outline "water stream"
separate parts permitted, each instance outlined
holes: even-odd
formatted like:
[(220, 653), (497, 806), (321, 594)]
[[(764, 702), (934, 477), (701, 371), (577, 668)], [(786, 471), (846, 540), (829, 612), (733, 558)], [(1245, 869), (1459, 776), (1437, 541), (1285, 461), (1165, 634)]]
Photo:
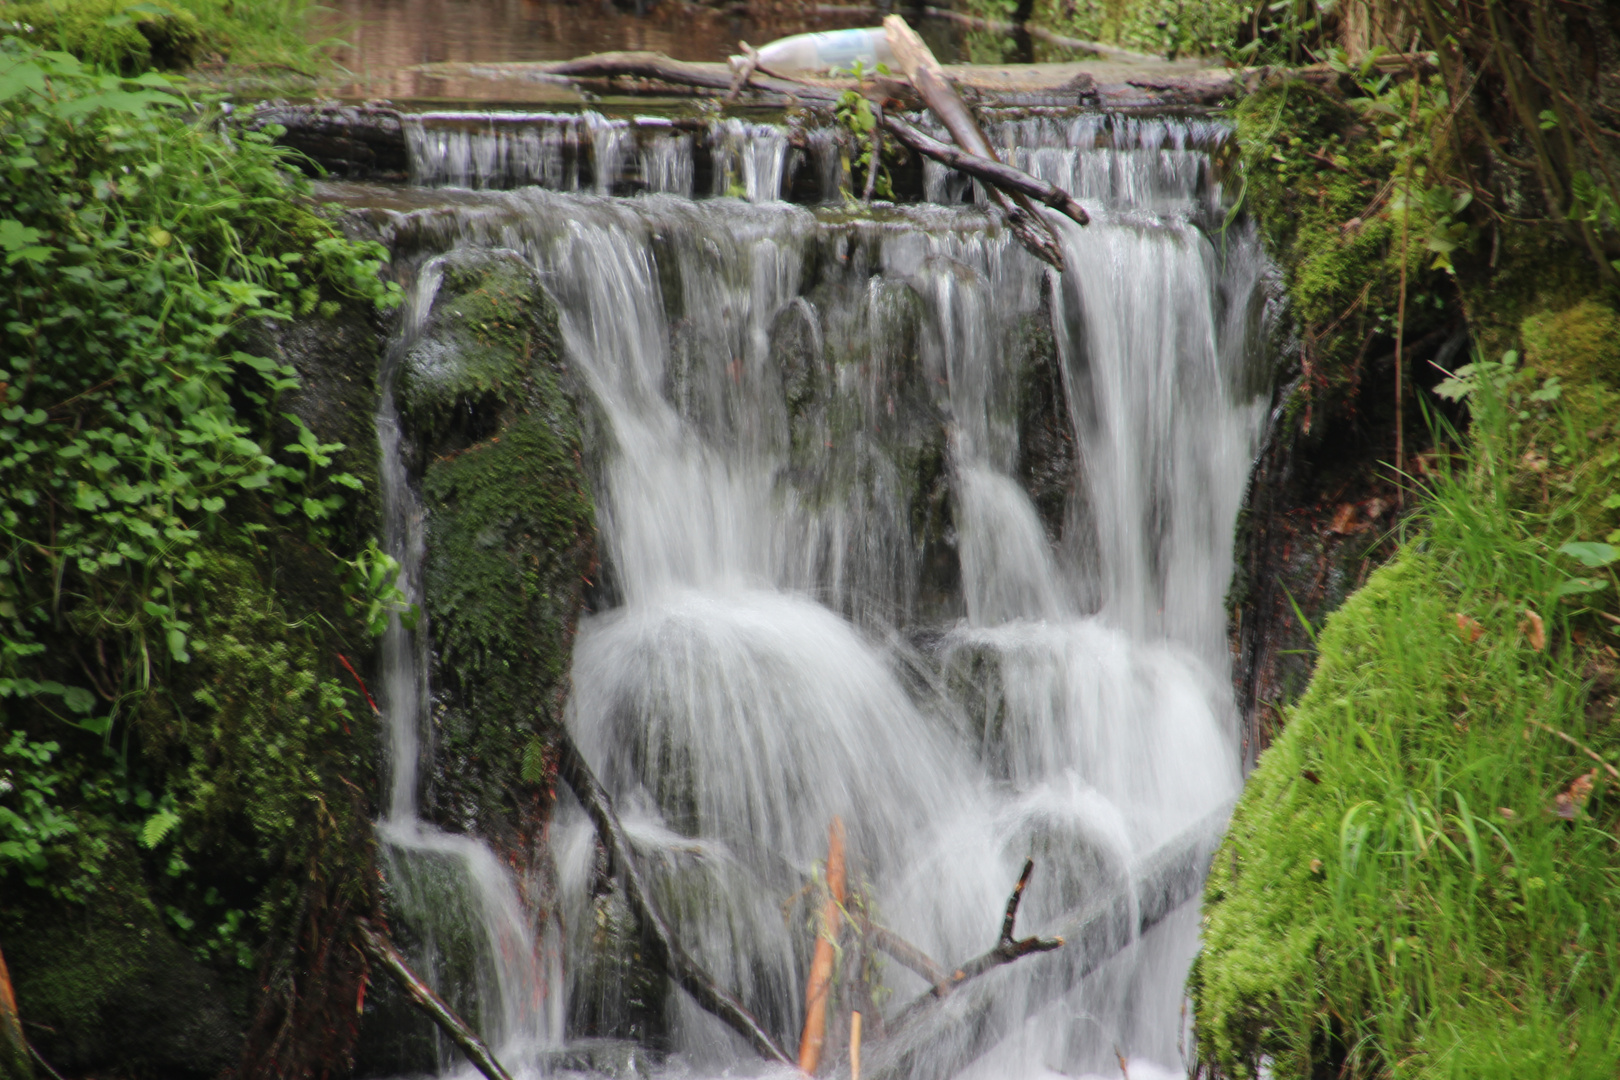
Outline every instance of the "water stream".
[[(539, 272), (559, 306), (568, 360), (583, 377), (612, 437), (594, 451), (595, 497), (615, 604), (582, 622), (566, 724), (617, 803), (680, 941), (787, 1045), (797, 1046), (810, 942), (806, 901), (835, 815), (848, 827), (851, 881), (872, 915), (948, 966), (993, 945), (1010, 887), (1028, 854), (1038, 866), (1019, 918), (1019, 933), (1062, 931), (1085, 906), (1116, 895), (1153, 930), (1084, 971), (1030, 960), (983, 978), (990, 1045), (922, 1048), (912, 1070), (1006, 1077), (1088, 1074), (1147, 1076), (1182, 1066), (1182, 983), (1197, 942), (1196, 906), (1162, 894), (1144, 866), (1228, 806), (1241, 784), (1223, 611), (1235, 520), (1264, 411), (1252, 387), (1265, 266), (1250, 234), (1219, 234), (1223, 205), (1208, 154), (1225, 132), (1207, 121), (1090, 116), (1012, 120), (991, 132), (1026, 167), (1070, 188), (1095, 216), (1087, 229), (1056, 220), (1070, 270), (1059, 278), (1024, 253), (978, 205), (919, 206), (859, 215), (780, 203), (789, 150), (782, 131), (755, 124), (703, 133), (747, 197), (696, 199), (680, 133), (662, 132), (664, 159), (585, 117), (444, 139), (414, 128), (417, 176), (440, 183), (500, 187), (412, 217), (410, 227), (440, 249), (470, 246), (515, 250)], [(422, 638), (395, 627), (387, 640), (394, 793), (383, 829), (394, 875), (424, 910), (455, 888), (482, 933), (479, 988), (461, 997), (523, 1068), (564, 1035), (561, 1003), (503, 871), (479, 842), (438, 832), (415, 818), (414, 781), (424, 688)], [(604, 899), (590, 824), (565, 803), (553, 831), (567, 937), (569, 1014), (609, 1032), (631, 1006), (598, 974)], [(671, 1070), (707, 1075), (759, 1068), (732, 1035), (676, 991), (659, 1014)], [(380, 420), (391, 546), (415, 588), (422, 535), (386, 394)], [(1056, 496), (1031, 495), (1032, 403), (1055, 396)], [(876, 1010), (892, 1012), (928, 986), (893, 962), (877, 974)], [(561, 133), (597, 139), (592, 184), (563, 168)], [(611, 169), (663, 177), (638, 198), (609, 198)], [(973, 186), (940, 171), (927, 184), (940, 203), (972, 200)], [(868, 991), (845, 984), (832, 1039), (835, 1055), (848, 1012)], [(415, 312), (432, 302), (432, 263), (419, 274)]]

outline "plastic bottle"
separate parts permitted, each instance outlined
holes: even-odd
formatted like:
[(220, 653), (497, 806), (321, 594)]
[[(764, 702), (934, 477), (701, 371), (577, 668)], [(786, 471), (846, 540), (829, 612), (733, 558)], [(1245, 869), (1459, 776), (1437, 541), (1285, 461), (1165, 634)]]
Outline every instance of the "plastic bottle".
[[(894, 61), (884, 29), (877, 27), (799, 34), (779, 39), (757, 49), (761, 68), (784, 73), (823, 73), (833, 69), (850, 69), (858, 62), (868, 71), (880, 64), (892, 65)], [(735, 69), (746, 62), (745, 57), (735, 56), (729, 59)]]

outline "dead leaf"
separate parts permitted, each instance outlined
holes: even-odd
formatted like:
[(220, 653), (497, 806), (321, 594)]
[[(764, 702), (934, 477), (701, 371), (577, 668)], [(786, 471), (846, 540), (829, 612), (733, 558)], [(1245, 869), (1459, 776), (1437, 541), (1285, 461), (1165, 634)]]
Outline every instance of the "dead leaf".
[(1313, 858), (1310, 863), (1310, 871), (1313, 875), (1321, 873), (1323, 864), (1321, 858)]
[(1320, 777), (1312, 770), (1307, 768), (1302, 770), (1301, 774), (1304, 779), (1314, 785), (1320, 784)]
[(1357, 507), (1351, 503), (1344, 503), (1339, 506), (1329, 527), (1331, 532), (1342, 535), (1349, 534), (1356, 531), (1355, 521), (1357, 514)]
[(1478, 621), (1463, 613), (1459, 612), (1454, 615), (1457, 626), (1470, 643), (1476, 642), (1484, 635), (1484, 627)]
[(1543, 619), (1534, 611), (1526, 608), (1524, 621), (1520, 625), (1519, 630), (1525, 634), (1532, 648), (1539, 652), (1544, 651), (1546, 643), (1546, 635)]
[(1565, 791), (1555, 796), (1553, 814), (1565, 820), (1574, 820), (1584, 808), (1591, 795), (1598, 770), (1594, 767), (1590, 772), (1576, 778)]
[(1370, 523), (1383, 516), (1390, 506), (1389, 502), (1382, 498), (1376, 497), (1367, 501), (1364, 505), (1365, 513)]
[(1498, 811), (1504, 819), (1511, 821), (1516, 819), (1516, 814), (1514, 810), (1508, 807), (1499, 807)]
[(1363, 220), (1359, 217), (1354, 217), (1342, 223), (1340, 227), (1342, 235), (1347, 238), (1353, 236), (1360, 231), (1363, 225)]
[(1532, 448), (1526, 452), (1521, 459), (1524, 465), (1533, 472), (1541, 473), (1547, 469), (1549, 462), (1547, 458)]

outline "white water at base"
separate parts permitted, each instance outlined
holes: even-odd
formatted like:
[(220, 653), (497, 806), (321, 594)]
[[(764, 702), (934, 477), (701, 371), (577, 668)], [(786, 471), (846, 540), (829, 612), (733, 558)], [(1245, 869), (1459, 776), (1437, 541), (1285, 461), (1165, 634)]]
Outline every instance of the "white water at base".
[[(1227, 806), (1241, 783), (1223, 635), (1234, 522), (1263, 413), (1246, 393), (1261, 262), (1251, 236), (1232, 234), (1223, 258), (1198, 226), (1220, 202), (1183, 137), (1173, 149), (1132, 155), (1065, 145), (1029, 158), (1030, 168), (1094, 177), (1091, 227), (1057, 221), (1070, 270), (1056, 281), (974, 210), (909, 210), (854, 223), (792, 207), (655, 197), (621, 200), (527, 190), (481, 197), (434, 221), (444, 242), (515, 249), (541, 273), (559, 306), (568, 358), (586, 380), (609, 431), (596, 488), (601, 536), (621, 604), (581, 623), (567, 725), (617, 804), (678, 940), (788, 1046), (796, 1045), (810, 930), (793, 905), (816, 875), (834, 815), (847, 824), (852, 881), (879, 920), (949, 967), (988, 948), (1025, 855), (1038, 864), (1019, 916), (1019, 934), (1050, 932), (1087, 902), (1130, 885), (1157, 850)], [(1083, 979), (1053, 988), (1033, 961), (987, 975), (1004, 1038), (964, 1076), (1118, 1075), (1118, 1054), (1135, 1076), (1171, 1075), (1187, 1049), (1181, 987), (1198, 938), (1194, 905), (1185, 905)], [(896, 401), (906, 386), (925, 386), (944, 425), (961, 616), (920, 653), (904, 636), (921, 627), (921, 555), (910, 546), (906, 456), (895, 449)], [(1021, 337), (1042, 314), (1046, 294), (1077, 462), (1060, 536), (1052, 536), (1016, 475)], [(597, 860), (588, 822), (565, 806), (553, 831), (578, 996), (593, 941)], [(667, 1009), (677, 1071), (732, 1074), (759, 1066), (732, 1036), (677, 991)], [(775, 338), (796, 321), (805, 328), (827, 413), (808, 416), (795, 404)], [(881, 975), (894, 1009), (928, 987), (893, 963)], [(915, 357), (899, 346), (908, 311), (916, 317)]]

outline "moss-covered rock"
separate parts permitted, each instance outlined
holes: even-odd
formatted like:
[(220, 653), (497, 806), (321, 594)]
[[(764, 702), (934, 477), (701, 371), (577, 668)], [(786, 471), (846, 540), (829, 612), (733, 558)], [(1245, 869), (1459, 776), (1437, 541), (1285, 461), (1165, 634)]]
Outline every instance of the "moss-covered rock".
[(1620, 958), (1612, 946), (1620, 919), (1613, 897), (1615, 802), (1586, 786), (1599, 779), (1587, 751), (1607, 761), (1617, 757), (1614, 585), (1560, 547), (1568, 540), (1620, 542), (1620, 506), (1613, 469), (1620, 460), (1620, 393), (1601, 379), (1613, 357), (1613, 310), (1601, 301), (1584, 301), (1527, 316), (1510, 342), (1530, 358), (1523, 367), (1490, 363), (1471, 370), (1474, 428), (1461, 459), (1431, 476), (1419, 532), (1326, 622), (1311, 683), (1248, 783), (1206, 885), (1204, 945), (1192, 978), (1201, 1058), (1221, 1076), (1390, 1076), (1578, 1076), (1602, 1074), (1620, 1051), (1620, 1017), (1610, 997)]
[(399, 382), (400, 408), (424, 461), (422, 489), (428, 524), (423, 590), (434, 655), (432, 683), (436, 770), (427, 800), (427, 813), (449, 827), (479, 832), (532, 868), (537, 833), (546, 820), (548, 733), (562, 721), (574, 629), (595, 564), (593, 505), (582, 468), (579, 389), (561, 357), (556, 310), (533, 271), (510, 252), (456, 252), (441, 263), (443, 278), (425, 327), (404, 359)]
[[(1303, 82), (1284, 80), (1242, 99), (1232, 111), (1242, 162), (1243, 208), (1258, 221), (1266, 249), (1281, 269), (1298, 340), (1291, 358), (1303, 380), (1289, 406), (1290, 423), (1318, 434), (1355, 416), (1358, 410), (1393, 397), (1393, 345), (1398, 318), (1403, 246), (1399, 216), (1392, 207), (1389, 183), (1398, 161), (1362, 118), (1337, 95)], [(1408, 291), (1404, 325), (1409, 379), (1418, 368), (1418, 358), (1435, 354), (1459, 321), (1458, 290), (1445, 273), (1431, 265), (1434, 256), (1424, 245), (1430, 217), (1415, 204), (1405, 250)], [(1391, 393), (1362, 395), (1363, 383), (1390, 385)]]

